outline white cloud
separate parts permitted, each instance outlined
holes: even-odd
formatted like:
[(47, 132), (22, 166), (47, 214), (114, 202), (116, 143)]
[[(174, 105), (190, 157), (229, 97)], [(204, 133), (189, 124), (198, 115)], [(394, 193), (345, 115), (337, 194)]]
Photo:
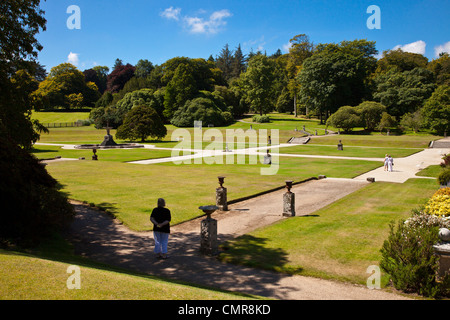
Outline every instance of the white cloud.
[(440, 53), (444, 52), (449, 53), (450, 53), (450, 41), (438, 46), (437, 46), (434, 48), (435, 52), (435, 57), (438, 58)]
[(290, 48), (292, 47), (292, 43), (290, 42), (287, 43), (282, 46), (282, 48), (285, 53), (289, 53)]
[(79, 54), (70, 52), (67, 59), (67, 62), (73, 64), (73, 65), (78, 66), (79, 62)]
[(425, 53), (426, 48), (426, 44), (424, 41), (420, 40), (415, 42), (404, 45), (398, 45), (393, 48), (393, 50), (401, 49), (401, 50), (405, 52), (416, 53), (424, 55)]
[(220, 31), (221, 27), (225, 26), (228, 23), (224, 20), (232, 15), (228, 10), (224, 9), (222, 10), (214, 12), (210, 15), (208, 21), (200, 17), (190, 17), (188, 16), (184, 17), (184, 21), (187, 27), (191, 33), (215, 34)]
[[(258, 39), (254, 40), (250, 40), (246, 42), (243, 43), (243, 47), (248, 50), (254, 50), (255, 48), (256, 46), (256, 52), (260, 51), (261, 53), (264, 49), (264, 46), (266, 43), (264, 35)], [(284, 49), (284, 46), (283, 47)]]
[(169, 7), (159, 14), (160, 16), (169, 20), (182, 21), (184, 26), (190, 33), (199, 34), (215, 34), (221, 30), (227, 23), (225, 19), (233, 15), (226, 9), (215, 11), (207, 18), (202, 17), (202, 15), (206, 14), (206, 11), (202, 9), (197, 10), (194, 16), (181, 16), (181, 8)]
[(160, 17), (161, 16), (170, 20), (171, 19), (178, 21), (180, 16), (181, 10), (181, 8), (174, 8), (171, 6), (160, 13)]

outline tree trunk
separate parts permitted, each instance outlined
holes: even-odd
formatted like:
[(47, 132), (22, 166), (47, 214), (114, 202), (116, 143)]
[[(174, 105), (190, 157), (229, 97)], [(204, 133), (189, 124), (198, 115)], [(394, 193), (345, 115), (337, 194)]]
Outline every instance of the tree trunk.
[(294, 114), (296, 118), (297, 116), (297, 106), (296, 102), (297, 98), (295, 93), (294, 95)]

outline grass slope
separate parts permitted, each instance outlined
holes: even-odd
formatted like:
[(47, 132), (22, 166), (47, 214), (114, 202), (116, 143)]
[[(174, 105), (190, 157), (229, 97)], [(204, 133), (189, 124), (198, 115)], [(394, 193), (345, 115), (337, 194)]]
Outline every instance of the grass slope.
[(71, 264), (50, 260), (15, 252), (0, 250), (0, 300), (210, 300), (221, 300), (248, 299), (248, 297), (181, 284), (165, 281), (156, 277), (146, 276), (101, 269), (97, 267), (86, 265), (80, 267), (81, 289), (68, 289), (67, 280), (74, 272), (67, 273), (68, 268)]
[(434, 180), (420, 179), (411, 179), (403, 184), (377, 182), (367, 186), (306, 217), (294, 217), (243, 236), (226, 245), (227, 251), (220, 257), (225, 261), (250, 265), (285, 272), (339, 279), (364, 284), (368, 276), (366, 269), (371, 265), (378, 265), (381, 256), (379, 251), (389, 232), (389, 222), (408, 217), (413, 209), (425, 203), (428, 198), (439, 188)]

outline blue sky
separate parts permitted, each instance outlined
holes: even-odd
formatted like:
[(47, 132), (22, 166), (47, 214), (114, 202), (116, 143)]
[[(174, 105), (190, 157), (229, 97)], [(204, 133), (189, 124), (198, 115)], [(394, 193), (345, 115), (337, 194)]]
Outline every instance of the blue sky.
[[(72, 62), (82, 71), (97, 65), (112, 67), (116, 58), (120, 58), (126, 63), (136, 64), (139, 59), (147, 59), (154, 64), (161, 64), (171, 58), (178, 56), (207, 59), (211, 54), (215, 57), (228, 42), (230, 49), (234, 49), (240, 44), (244, 53), (260, 50), (272, 55), (278, 48), (287, 53), (289, 40), (295, 35), (303, 33), (308, 35), (313, 43), (337, 43), (345, 40), (364, 39), (375, 41), (379, 52), (401, 46), (406, 51), (422, 53), (431, 60), (436, 58), (436, 51), (450, 52), (450, 0), (403, 1), (391, 0), (306, 1), (234, 0), (224, 1), (144, 0), (48, 0), (41, 3), (41, 8), (46, 12), (47, 30), (39, 34), (38, 38), (44, 48), (39, 55), (39, 61), (48, 69), (64, 62)], [(81, 29), (69, 29), (66, 22), (73, 14), (66, 11), (71, 4), (80, 7)], [(380, 7), (381, 29), (369, 29), (366, 22), (373, 14), (366, 11), (371, 4)]]

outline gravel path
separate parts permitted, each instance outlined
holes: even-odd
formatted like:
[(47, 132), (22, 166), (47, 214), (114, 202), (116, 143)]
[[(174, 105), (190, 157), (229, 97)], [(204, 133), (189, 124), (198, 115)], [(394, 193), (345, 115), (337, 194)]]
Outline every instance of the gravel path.
[[(232, 291), (258, 295), (277, 299), (300, 300), (346, 300), (390, 300), (405, 299), (405, 297), (381, 290), (371, 290), (366, 287), (309, 277), (288, 275), (224, 263), (213, 257), (204, 256), (199, 253), (200, 235), (200, 218), (173, 227), (169, 243), (169, 260), (157, 260), (153, 253), (153, 237), (151, 232), (133, 232), (105, 214), (82, 204), (73, 202), (77, 213), (72, 229), (72, 235), (77, 253), (95, 260), (140, 272)], [(281, 215), (280, 197), (285, 190), (281, 190), (228, 206), (230, 211), (223, 213), (214, 213), (212, 217), (218, 220), (219, 241), (223, 241), (251, 231), (259, 227), (270, 224), (285, 218)], [(367, 182), (348, 179), (324, 179), (311, 181), (293, 186), (293, 193), (305, 195), (296, 199), (297, 214), (309, 214), (326, 205), (364, 186)]]

